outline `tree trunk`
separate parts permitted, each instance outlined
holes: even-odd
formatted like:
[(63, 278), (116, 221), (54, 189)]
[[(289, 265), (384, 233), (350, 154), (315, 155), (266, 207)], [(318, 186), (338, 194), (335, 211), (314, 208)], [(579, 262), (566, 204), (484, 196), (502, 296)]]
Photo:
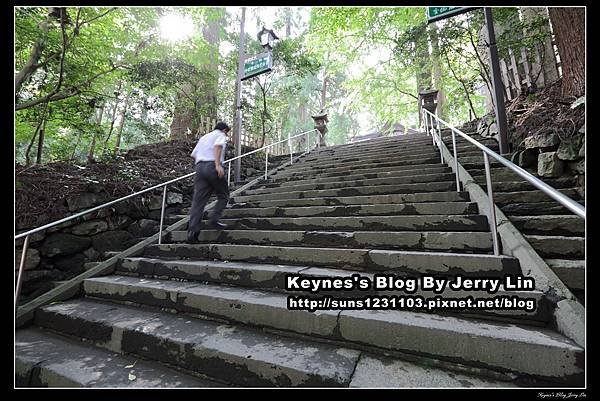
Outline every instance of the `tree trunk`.
[(101, 125), (104, 109), (104, 105), (100, 110), (99, 114), (97, 118), (97, 127), (95, 127), (92, 139), (88, 153), (87, 158), (88, 165), (94, 162), (94, 154), (96, 142), (96, 138), (98, 133), (101, 129)]
[(82, 134), (83, 133), (79, 132), (77, 137), (77, 141), (74, 148), (72, 153), (70, 159), (71, 162), (75, 160), (76, 151), (81, 141)]
[(417, 93), (431, 88), (432, 84), (431, 66), (428, 61), (429, 61), (430, 57), (426, 32), (426, 28), (424, 25), (422, 33), (418, 35), (416, 41), (414, 42), (415, 46), (415, 59), (417, 87)]
[(36, 138), (40, 130), (45, 122), (47, 110), (48, 108), (48, 103), (46, 103), (40, 119), (33, 136), (25, 152), (26, 164), (28, 167), (31, 163), (30, 158), (30, 152), (32, 148)]
[[(536, 22), (541, 18), (548, 22), (540, 26), (539, 26), (537, 34), (542, 34), (546, 36), (541, 42), (541, 65), (537, 67), (541, 69), (541, 73), (536, 82), (535, 83), (537, 87), (543, 87), (555, 81), (559, 78), (556, 59), (552, 42), (552, 35), (550, 27), (548, 11), (546, 7), (520, 7), (521, 14), (524, 23), (528, 24)], [(536, 68), (533, 72), (533, 74), (537, 74)]]
[(103, 154), (105, 153), (107, 148), (108, 142), (111, 136), (114, 129), (114, 124), (116, 120), (116, 117), (119, 104), (119, 97), (122, 86), (122, 81), (119, 81), (119, 85), (117, 91), (118, 95), (116, 97), (114, 106), (111, 118), (111, 123), (108, 134), (104, 142), (103, 147)]
[(39, 61), (45, 46), (48, 34), (50, 22), (52, 16), (51, 12), (53, 8), (49, 8), (49, 12), (44, 20), (38, 24), (38, 28), (41, 30), (41, 34), (33, 45), (29, 59), (23, 67), (15, 76), (15, 98), (21, 87), (24, 83), (28, 81), (33, 74), (40, 66)]
[(45, 133), (46, 125), (46, 119), (44, 119), (42, 126), (39, 132), (37, 151), (36, 160), (36, 164), (41, 164), (42, 162), (43, 148)]
[(437, 26), (433, 23), (429, 25), (429, 29), (430, 39), (432, 50), (431, 58), (433, 67), (433, 76), (434, 86), (438, 91), (438, 104), (437, 108), (438, 114), (442, 119), (446, 119), (445, 100), (445, 93), (442, 81), (442, 71), (440, 59), (438, 32)]
[(328, 81), (328, 77), (325, 72), (324, 76), (321, 93), (321, 110), (325, 110), (326, 102), (326, 96)]
[(561, 61), (562, 73), (562, 94), (566, 97), (578, 97), (584, 94), (585, 90), (585, 9), (582, 7), (549, 7), (548, 9)]
[[(170, 129), (170, 139), (186, 138), (188, 129), (193, 133), (197, 132), (200, 126), (199, 121), (200, 117), (217, 118), (217, 103), (219, 54), (218, 50), (220, 41), (219, 32), (224, 23), (224, 13), (218, 9), (210, 9), (208, 21), (202, 30), (203, 37), (209, 45), (206, 54), (208, 61), (200, 67), (200, 75), (196, 77), (183, 85), (182, 89), (189, 95), (177, 94), (177, 102), (173, 119)], [(195, 101), (190, 102), (190, 95)]]

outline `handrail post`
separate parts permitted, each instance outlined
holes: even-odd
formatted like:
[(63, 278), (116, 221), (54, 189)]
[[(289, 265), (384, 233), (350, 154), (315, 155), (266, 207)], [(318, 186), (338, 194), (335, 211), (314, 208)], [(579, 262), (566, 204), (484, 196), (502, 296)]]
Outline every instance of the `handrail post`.
[(25, 238), (18, 272), (16, 289), (15, 294), (15, 312), (17, 309), (18, 301), (21, 289), (23, 278), (23, 273), (25, 262), (27, 250), (28, 248), (30, 235), (27, 235)]
[(453, 151), (454, 155), (455, 172), (456, 182), (456, 188), (457, 192), (460, 192), (460, 181), (459, 176), (458, 161), (456, 143), (456, 136), (454, 130), (451, 130), (452, 134)]
[(443, 142), (441, 133), (441, 129), (439, 120), (438, 115), (438, 111), (436, 107), (436, 118), (437, 126), (438, 144), (438, 148), (440, 152), (441, 163), (443, 164), (444, 162), (444, 158), (442, 150), (442, 146)]
[(265, 153), (265, 180), (267, 179), (268, 171), (268, 161), (269, 149), (271, 148), (266, 148)]
[(320, 153), (320, 144), (321, 140), (320, 135), (320, 131), (317, 130), (316, 132), (317, 148), (317, 153)]
[(227, 181), (229, 187), (230, 184), (231, 168), (231, 162), (228, 162), (228, 176)]
[(167, 185), (165, 185), (163, 191), (162, 203), (161, 208), (161, 213), (159, 229), (158, 244), (159, 245), (161, 245), (162, 241), (162, 231), (164, 216), (165, 207), (167, 191)]
[(493, 245), (494, 255), (498, 256), (500, 254), (498, 241), (497, 234), (497, 226), (495, 210), (495, 204), (493, 198), (493, 190), (492, 186), (489, 159), (487, 153), (483, 152), (486, 175), (487, 190), (488, 194), (490, 210), (490, 223), (492, 234)]
[(307, 132), (304, 136), (305, 137), (306, 145), (306, 153), (310, 152), (309, 151), (310, 140), (310, 136)]
[(293, 164), (292, 150), (291, 137), (289, 137), (288, 140), (288, 144), (290, 155), (290, 164)]
[(430, 125), (429, 127), (432, 138), (432, 145), (436, 146), (436, 141), (435, 130), (433, 127), (433, 116), (430, 112), (428, 113), (429, 117)]

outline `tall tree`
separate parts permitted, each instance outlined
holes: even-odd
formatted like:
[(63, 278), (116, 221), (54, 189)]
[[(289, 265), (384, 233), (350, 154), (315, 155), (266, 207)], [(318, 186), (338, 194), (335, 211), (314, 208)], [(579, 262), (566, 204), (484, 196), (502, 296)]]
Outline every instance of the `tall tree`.
[(541, 50), (540, 61), (541, 65), (537, 68), (541, 68), (540, 74), (537, 78), (536, 83), (537, 87), (542, 87), (549, 83), (556, 81), (559, 77), (554, 49), (552, 43), (552, 39), (548, 9), (545, 7), (520, 7), (520, 11), (525, 28), (524, 34), (527, 36), (533, 33), (536, 33), (541, 36), (539, 43), (538, 50)]
[(585, 91), (585, 7), (549, 7), (548, 10), (554, 32), (561, 61), (562, 73), (562, 91), (564, 96), (577, 97), (582, 95)]
[(438, 30), (436, 24), (434, 23), (429, 24), (429, 37), (431, 45), (431, 58), (433, 70), (433, 80), (434, 86), (438, 91), (438, 104), (437, 109), (438, 113), (442, 119), (446, 119), (445, 101), (446, 97), (442, 79), (442, 69), (440, 57)]

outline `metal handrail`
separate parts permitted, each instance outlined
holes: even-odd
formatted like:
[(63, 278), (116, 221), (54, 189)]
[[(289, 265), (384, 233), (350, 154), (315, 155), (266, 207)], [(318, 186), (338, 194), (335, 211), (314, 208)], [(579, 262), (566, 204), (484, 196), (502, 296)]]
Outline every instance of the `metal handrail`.
[[(487, 190), (490, 206), (490, 224), (492, 232), (493, 247), (495, 255), (499, 255), (500, 251), (497, 235), (497, 225), (493, 193), (491, 173), (489, 158), (490, 156), (523, 178), (577, 215), (585, 219), (585, 207), (574, 201), (520, 167), (480, 143), (432, 113), (428, 110), (422, 109), (422, 121), (424, 122), (427, 135), (432, 135), (434, 145), (436, 143), (442, 154), (441, 144), (443, 143), (439, 124), (440, 122), (451, 129), (453, 147), (457, 192), (460, 192), (460, 185), (458, 165), (458, 157), (456, 147), (456, 133), (474, 145), (483, 152)], [(437, 120), (437, 133), (433, 124), (433, 119)], [(443, 154), (441, 157), (443, 162)]]
[[(29, 239), (31, 235), (49, 228), (78, 218), (82, 216), (101, 209), (159, 188), (164, 187), (163, 192), (160, 222), (159, 229), (158, 243), (161, 244), (165, 204), (166, 202), (167, 186), (178, 181), (194, 176), (197, 172), (193, 172), (183, 176), (167, 181), (134, 193), (89, 209), (70, 216), (14, 236), (15, 240), (25, 237), (17, 279), (17, 283), (15, 293), (15, 307), (16, 309), (22, 282), (22, 276)], [(223, 164), (228, 164), (228, 185), (230, 180), (231, 162), (266, 149), (265, 156), (265, 180), (268, 173), (268, 151), (271, 147), (287, 141), (289, 144), (290, 160), (293, 164), (292, 149), (292, 139), (302, 136), (307, 136), (307, 149), (305, 153), (309, 152), (310, 133), (319, 131), (315, 128), (278, 141), (246, 153), (224, 161)], [(320, 134), (316, 141), (315, 148), (320, 149)]]
[(469, 136), (425, 109), (425, 112), (430, 114), (437, 120), (462, 137), (466, 139), (488, 155), (492, 157), (513, 171), (539, 189), (579, 216), (585, 219), (586, 216), (585, 207), (566, 196), (522, 168), (516, 165), (499, 154), (488, 148)]

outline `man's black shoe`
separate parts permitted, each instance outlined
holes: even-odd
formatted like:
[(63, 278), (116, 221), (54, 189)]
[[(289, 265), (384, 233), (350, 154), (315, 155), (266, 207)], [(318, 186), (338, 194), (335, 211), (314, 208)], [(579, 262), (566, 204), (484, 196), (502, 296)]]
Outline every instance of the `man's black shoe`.
[(197, 244), (199, 243), (198, 238), (199, 233), (189, 232), (188, 231), (187, 239), (187, 243), (192, 244)]
[(209, 226), (215, 229), (227, 229), (228, 227), (228, 225), (218, 222), (211, 222)]

